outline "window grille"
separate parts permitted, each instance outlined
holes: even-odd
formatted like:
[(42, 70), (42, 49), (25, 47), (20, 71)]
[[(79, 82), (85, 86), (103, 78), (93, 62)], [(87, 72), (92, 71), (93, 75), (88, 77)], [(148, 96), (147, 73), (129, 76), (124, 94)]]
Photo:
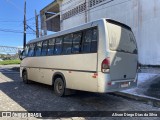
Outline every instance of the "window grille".
[(84, 3), (70, 10), (63, 14), (62, 15), (62, 20), (68, 19), (69, 18), (84, 11), (86, 10), (86, 3)]

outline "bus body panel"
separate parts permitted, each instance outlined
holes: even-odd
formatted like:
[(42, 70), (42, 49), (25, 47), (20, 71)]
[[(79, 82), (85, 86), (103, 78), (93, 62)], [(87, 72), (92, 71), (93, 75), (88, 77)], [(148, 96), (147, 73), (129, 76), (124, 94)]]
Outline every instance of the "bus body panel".
[(135, 54), (126, 53), (113, 51), (110, 51), (110, 59), (111, 63), (109, 64), (111, 64), (110, 71), (111, 80), (120, 80), (125, 79), (123, 80), (128, 79), (134, 79), (136, 75), (137, 71), (137, 55)]
[(135, 78), (137, 71), (137, 66), (138, 60), (137, 62), (138, 57), (136, 53), (137, 53), (137, 47), (135, 41), (136, 43), (132, 30), (128, 28), (127, 27), (120, 24), (114, 23), (116, 24), (107, 22), (108, 33), (109, 45), (110, 53), (109, 57), (110, 61), (110, 72), (111, 80), (131, 79)]
[[(133, 79), (121, 79), (112, 81), (110, 77), (110, 76), (109, 72), (108, 74), (101, 73), (103, 72), (98, 72), (98, 77), (99, 75), (98, 80), (98, 91), (96, 91), (100, 93), (115, 92), (123, 90), (130, 88), (138, 87), (137, 86), (137, 74), (136, 77)], [(130, 85), (126, 87), (122, 87), (123, 82), (124, 83), (128, 83)]]
[[(103, 41), (99, 43), (99, 52), (98, 57), (99, 55), (98, 64), (98, 92), (102, 93), (107, 92), (111, 92), (118, 91), (134, 87), (138, 86), (137, 85), (137, 80), (136, 75), (137, 77), (137, 71), (138, 55), (134, 53), (135, 51), (136, 45), (134, 37), (132, 31), (127, 28), (127, 27), (122, 25), (122, 27), (120, 23), (110, 23), (106, 21), (104, 21), (104, 27), (100, 34), (104, 34), (107, 35), (102, 37), (104, 38), (100, 38), (98, 39), (103, 39)], [(110, 63), (110, 68), (108, 71), (108, 73), (102, 73), (101, 68), (102, 61), (106, 58), (108, 58)], [(119, 48), (123, 48), (122, 51), (119, 51), (118, 47)], [(115, 50), (111, 49), (113, 47), (115, 47)], [(128, 86), (123, 86), (126, 84)]]
[(83, 90), (88, 91), (97, 92), (97, 78), (94, 78), (94, 74), (96, 73), (97, 69), (97, 53), (94, 53), (90, 54), (81, 54), (69, 55), (57, 56), (41, 57), (28, 57), (23, 60), (20, 67), (27, 68), (28, 78), (30, 80), (46, 84), (51, 85), (52, 85), (52, 78), (54, 74), (58, 72), (63, 74), (65, 78), (66, 82), (66, 87), (72, 89)]
[(104, 59), (109, 56), (108, 43), (109, 45), (108, 40), (108, 35), (107, 31), (106, 20), (103, 20), (103, 22), (99, 23), (98, 27), (99, 33), (98, 42), (99, 40), (98, 45), (98, 52), (97, 50), (98, 54), (98, 67), (97, 65), (98, 70), (96, 71), (101, 72), (101, 64)]
[(98, 78), (94, 75), (95, 73), (90, 72), (86, 72), (70, 71), (65, 71), (64, 76), (65, 74), (65, 78), (67, 83), (66, 82), (67, 86), (66, 87), (70, 89), (80, 90), (93, 92), (97, 92), (98, 90), (98, 83), (97, 85)]

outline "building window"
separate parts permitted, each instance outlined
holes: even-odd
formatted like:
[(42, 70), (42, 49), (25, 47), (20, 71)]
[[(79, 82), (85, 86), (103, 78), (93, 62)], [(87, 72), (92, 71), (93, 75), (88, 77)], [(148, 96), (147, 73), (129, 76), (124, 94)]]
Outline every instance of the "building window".
[(114, 0), (89, 0), (89, 7), (92, 7), (98, 4), (103, 2), (104, 1), (108, 1), (109, 2)]
[(69, 18), (73, 16), (86, 10), (86, 3), (84, 3), (80, 5), (75, 7), (75, 8), (72, 9), (68, 11), (63, 14), (62, 15), (62, 20), (68, 19)]

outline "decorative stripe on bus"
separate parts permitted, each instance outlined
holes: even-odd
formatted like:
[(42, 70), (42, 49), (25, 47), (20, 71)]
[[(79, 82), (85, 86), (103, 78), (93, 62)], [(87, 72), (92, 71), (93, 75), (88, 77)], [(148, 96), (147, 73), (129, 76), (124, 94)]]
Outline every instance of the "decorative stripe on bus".
[(81, 70), (67, 69), (63, 69), (55, 68), (51, 68), (37, 67), (30, 67), (22, 66), (20, 67), (27, 68), (33, 68), (42, 69), (46, 69), (57, 70), (70, 71), (83, 72), (96, 73), (98, 71), (93, 71)]

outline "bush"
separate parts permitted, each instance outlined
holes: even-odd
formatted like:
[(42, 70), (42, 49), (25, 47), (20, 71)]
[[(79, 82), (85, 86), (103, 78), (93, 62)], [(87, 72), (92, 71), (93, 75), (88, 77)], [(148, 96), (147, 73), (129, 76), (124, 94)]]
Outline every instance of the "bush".
[(16, 64), (20, 64), (21, 61), (18, 59), (14, 59), (16, 60), (8, 60), (0, 61), (0, 65), (5, 65)]

